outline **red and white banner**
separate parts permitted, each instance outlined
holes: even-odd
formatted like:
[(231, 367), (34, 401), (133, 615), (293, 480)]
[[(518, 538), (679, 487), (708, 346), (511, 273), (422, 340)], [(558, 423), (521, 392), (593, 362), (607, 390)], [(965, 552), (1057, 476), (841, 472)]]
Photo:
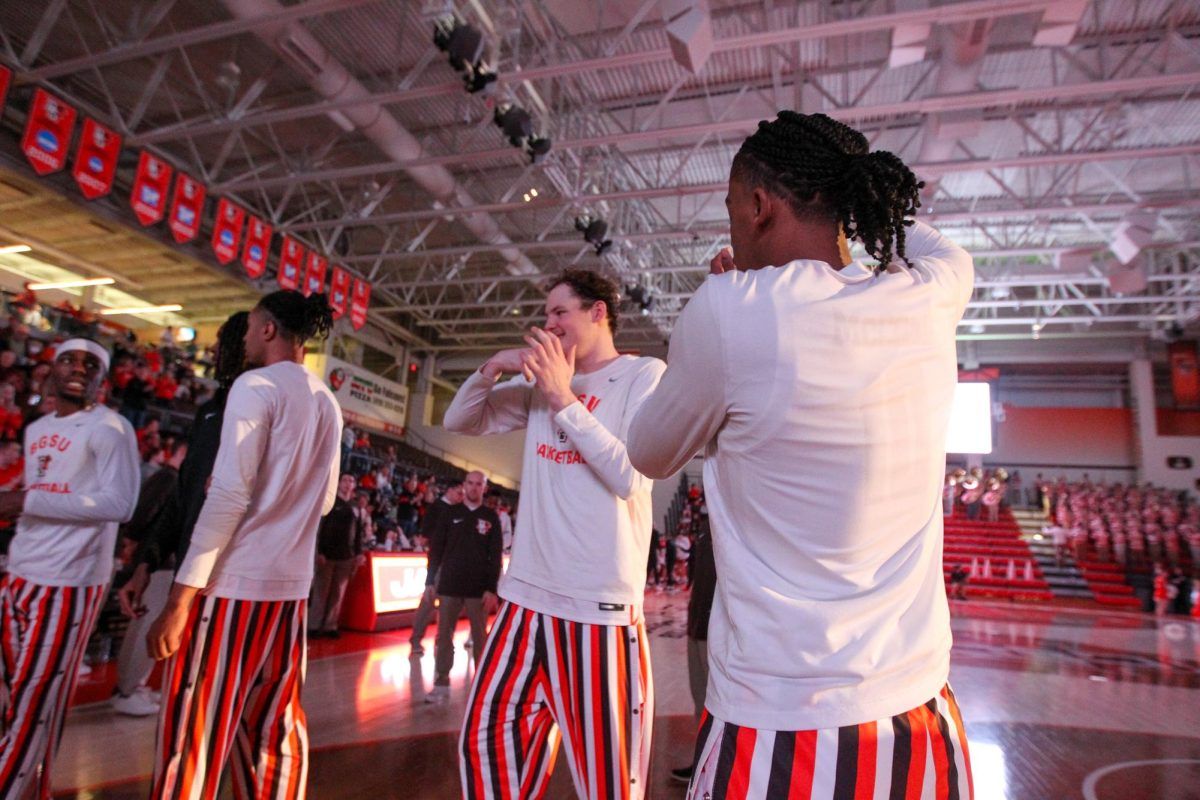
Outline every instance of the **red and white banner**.
[(300, 284), (302, 266), (305, 258), (305, 248), (297, 241), (285, 236), (283, 241), (277, 278), (278, 284), (282, 289), (291, 290), (296, 290)]
[(11, 81), (12, 71), (7, 67), (0, 65), (0, 111), (2, 111), (4, 106), (6, 97)]
[(173, 169), (168, 163), (143, 150), (141, 153), (131, 194), (130, 205), (142, 226), (148, 226), (159, 222), (165, 214), (168, 192)]
[(212, 239), (212, 248), (219, 262), (223, 264), (227, 264), (237, 257), (238, 249), (242, 234), (246, 213), (244, 209), (226, 198), (221, 198), (218, 204), (217, 214), (214, 221)]
[(206, 192), (206, 187), (183, 172), (179, 172), (176, 182), (168, 225), (176, 241), (182, 243), (192, 240), (198, 235)]
[(90, 118), (85, 118), (81, 136), (76, 153), (72, 174), (84, 197), (92, 200), (108, 194), (112, 190), (117, 164), (121, 149), (121, 137), (113, 131)]
[(1188, 340), (1169, 343), (1169, 362), (1172, 387), (1176, 408), (1194, 408), (1200, 405), (1200, 358), (1198, 354), (1196, 340)]
[(38, 175), (46, 175), (61, 170), (65, 165), (77, 110), (39, 87), (35, 92), (21, 145), (22, 151)]
[(361, 329), (366, 324), (371, 288), (370, 282), (355, 278), (350, 311), (351, 324), (355, 330)]
[(332, 309), (334, 319), (340, 319), (347, 311), (350, 290), (351, 274), (343, 267), (334, 265), (330, 286), (329, 304)]
[(315, 251), (310, 251), (307, 261), (304, 278), (302, 292), (306, 297), (323, 291), (328, 263), (328, 259), (321, 256)]
[(272, 227), (263, 222), (259, 217), (249, 215), (246, 231), (246, 240), (242, 256), (242, 263), (249, 277), (258, 278), (264, 273), (269, 255)]

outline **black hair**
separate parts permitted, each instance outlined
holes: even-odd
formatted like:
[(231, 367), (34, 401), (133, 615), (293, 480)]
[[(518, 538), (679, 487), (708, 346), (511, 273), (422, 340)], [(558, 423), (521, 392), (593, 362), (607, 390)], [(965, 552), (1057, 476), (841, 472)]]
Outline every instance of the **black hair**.
[(216, 360), (214, 366), (214, 375), (221, 388), (228, 389), (245, 369), (245, 337), (248, 327), (249, 312), (239, 311), (231, 315), (223, 324), (218, 332)]
[(257, 305), (270, 314), (285, 333), (302, 344), (313, 338), (323, 338), (330, 333), (333, 323), (332, 311), (326, 293), (315, 293), (306, 297), (297, 290), (279, 290), (264, 296)]
[(840, 223), (848, 238), (860, 240), (882, 270), (896, 257), (905, 259), (905, 229), (920, 206), (919, 190), (924, 186), (898, 156), (888, 151), (871, 152), (866, 137), (860, 132), (821, 113), (807, 115), (787, 110), (780, 112), (775, 120), (759, 122), (758, 130), (744, 141), (733, 162), (733, 175), (786, 199), (799, 217), (830, 216)]
[(567, 285), (580, 300), (583, 309), (590, 309), (597, 301), (603, 301), (606, 307), (607, 321), (611, 332), (615, 336), (619, 327), (619, 309), (621, 298), (619, 284), (594, 271), (578, 269), (566, 269), (547, 283), (545, 287), (547, 294), (559, 285)]

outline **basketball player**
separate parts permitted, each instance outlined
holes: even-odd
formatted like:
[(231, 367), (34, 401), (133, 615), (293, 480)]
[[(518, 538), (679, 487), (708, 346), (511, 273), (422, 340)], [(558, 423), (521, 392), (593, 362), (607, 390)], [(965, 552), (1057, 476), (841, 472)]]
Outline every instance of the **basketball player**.
[(308, 740), (300, 694), (305, 674), (306, 602), (312, 580), (318, 520), (332, 508), (338, 484), (338, 451), (341, 432), (340, 410), (329, 389), (301, 365), (306, 340), (329, 332), (333, 319), (324, 295), (281, 290), (263, 297), (248, 317), (244, 356), (251, 369), (237, 379), (229, 392), (212, 482), (166, 608), (146, 637), (150, 651), (158, 660), (174, 656), (167, 667), (158, 730), (152, 798), (215, 799), (223, 769), (232, 752), (232, 776), (237, 797), (302, 798), (306, 793)]
[[(522, 477), (522, 503), (509, 567), (498, 587), (504, 603), (491, 632), (476, 675), (461, 738), (461, 775), (465, 798), (537, 798), (543, 793), (561, 738), (579, 798), (641, 798), (645, 793), (653, 716), (653, 700), (648, 647), (641, 611), (651, 524), (651, 482), (631, 467), (623, 442), (633, 414), (657, 384), (665, 365), (657, 359), (618, 355), (614, 345), (620, 299), (618, 286), (594, 272), (568, 270), (552, 282), (546, 302), (547, 327), (532, 329), (527, 348), (499, 351), (462, 385), (444, 418), (448, 430), (477, 435), (527, 428)], [(515, 377), (497, 385), (503, 372)]]
[(52, 372), (56, 411), (31, 423), (25, 431), (25, 490), (0, 493), (0, 518), (20, 517), (10, 549), (9, 572), (0, 585), (0, 798), (50, 797), (51, 766), (86, 645), (98, 619), (112, 574), (118, 526), (132, 517), (139, 491), (139, 461), (135, 434), (127, 420), (95, 401), (109, 366), (109, 354), (100, 344), (77, 337), (58, 346)]
[[(970, 769), (961, 717), (947, 683), (951, 635), (942, 571), (942, 481), (948, 420), (956, 378), (955, 330), (973, 288), (971, 256), (924, 224), (911, 224), (921, 185), (895, 154), (870, 151), (864, 135), (826, 116), (784, 112), (746, 139), (733, 162), (727, 201), (733, 250), (715, 258), (712, 275), (688, 302), (672, 334), (668, 370), (630, 428), (629, 455), (635, 467), (651, 477), (665, 478), (705, 446), (704, 483), (714, 538), (718, 585), (709, 631), (710, 678), (690, 797), (784, 798), (843, 797), (970, 798)], [(840, 231), (861, 242), (880, 268), (849, 260), (839, 241)]]

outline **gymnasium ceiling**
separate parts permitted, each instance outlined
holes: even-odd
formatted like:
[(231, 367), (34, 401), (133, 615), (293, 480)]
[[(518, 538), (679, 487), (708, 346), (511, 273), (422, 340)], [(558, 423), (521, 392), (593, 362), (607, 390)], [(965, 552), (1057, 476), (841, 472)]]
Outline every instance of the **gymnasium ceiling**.
[[(928, 182), (922, 215), (975, 253), (979, 282), (959, 342), (968, 362), (979, 346), (1061, 339), (1082, 351), (1101, 350), (1107, 340), (1151, 344), (1191, 330), (1200, 312), (1200, 96), (1200, 3), (1182, 0), (931, 0), (673, 3), (669, 0), (312, 0), (43, 0), (0, 4), (0, 59), (16, 72), (0, 138), (10, 166), (32, 86), (49, 87), (123, 133), (127, 153), (147, 146), (208, 183), (210, 194), (230, 196), (373, 282), (372, 323), (375, 335), (461, 364), (518, 338), (541, 308), (540, 278), (570, 264), (607, 270), (655, 301), (645, 314), (632, 302), (622, 347), (659, 351), (681, 306), (704, 278), (708, 259), (727, 242), (723, 197), (728, 165), (743, 136), (781, 107), (829, 113), (866, 131), (874, 147), (895, 151)], [(483, 34), (483, 66), (499, 75), (489, 94), (471, 94), (432, 40), (433, 23), (450, 12)], [(551, 152), (536, 165), (492, 123), (496, 103), (528, 110), (535, 135), (551, 138)], [(573, 224), (578, 216), (606, 220), (613, 247), (599, 257)], [(1139, 252), (1121, 265), (1110, 248), (1130, 222), (1148, 230)], [(670, 36), (663, 9), (700, 5), (692, 36)]]

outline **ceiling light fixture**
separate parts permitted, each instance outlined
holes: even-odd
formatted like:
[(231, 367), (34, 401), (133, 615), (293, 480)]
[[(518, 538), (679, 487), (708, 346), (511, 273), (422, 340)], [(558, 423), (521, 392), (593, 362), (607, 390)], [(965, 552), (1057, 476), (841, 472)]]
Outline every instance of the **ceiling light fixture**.
[(28, 252), (32, 250), (31, 246), (24, 244), (13, 244), (11, 245), (6, 245), (0, 246), (0, 254), (12, 254)]
[(108, 316), (126, 314), (134, 315), (139, 314), (166, 312), (176, 312), (182, 310), (182, 306), (178, 304), (166, 304), (168, 305), (134, 307), (114, 308), (104, 309), (98, 312), (102, 315)]
[(116, 282), (114, 278), (110, 277), (101, 277), (103, 278), (84, 279), (56, 282), (34, 283), (30, 284), (29, 288), (35, 291), (76, 288), (95, 286), (111, 285)]

